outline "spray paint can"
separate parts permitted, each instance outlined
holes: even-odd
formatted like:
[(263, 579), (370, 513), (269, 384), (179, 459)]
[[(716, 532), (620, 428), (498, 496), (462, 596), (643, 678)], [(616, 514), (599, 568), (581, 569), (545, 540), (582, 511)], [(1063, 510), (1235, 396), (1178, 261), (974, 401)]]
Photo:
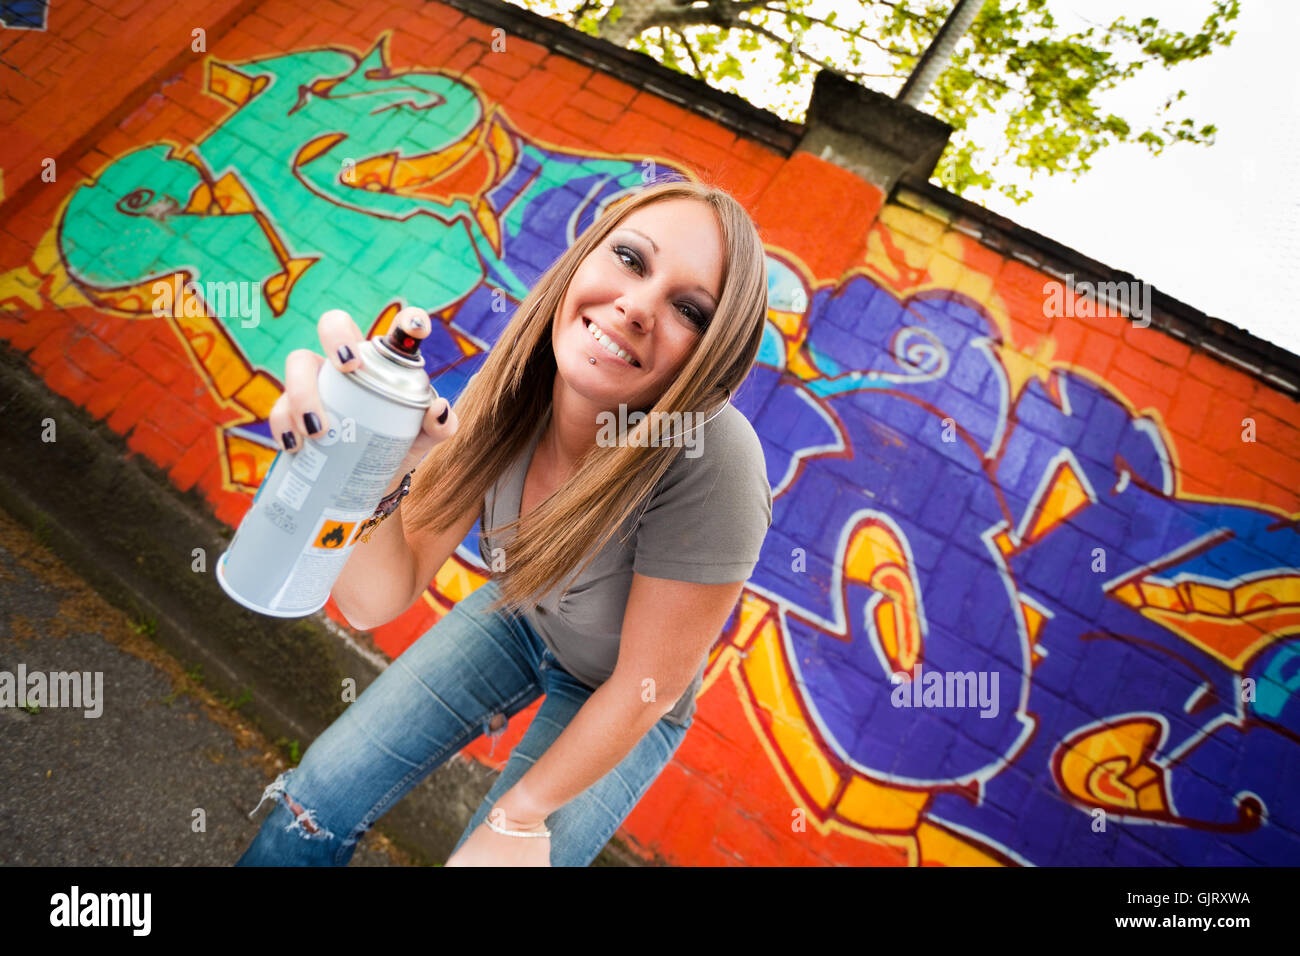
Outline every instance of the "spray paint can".
[(420, 432), (425, 413), (437, 396), (428, 378), (419, 350), (421, 341), (394, 324), (388, 335), (367, 340), (357, 346), (362, 367), (344, 374), (327, 361), (321, 367), (317, 387), (327, 415), (328, 430), (306, 438), (299, 452), (278, 451), (230, 545), (216, 563), (216, 577), (227, 594), (244, 607), (274, 617), (308, 616), (323, 607), (352, 550), (361, 525), (370, 517)]

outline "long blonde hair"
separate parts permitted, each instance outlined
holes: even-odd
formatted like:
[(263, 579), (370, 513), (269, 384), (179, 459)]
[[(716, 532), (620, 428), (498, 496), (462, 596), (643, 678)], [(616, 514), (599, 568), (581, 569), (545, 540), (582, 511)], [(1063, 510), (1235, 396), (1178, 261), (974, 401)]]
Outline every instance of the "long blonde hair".
[(740, 203), (722, 189), (691, 181), (668, 181), (642, 188), (607, 208), (534, 284), (456, 403), (458, 431), (427, 454), (413, 477), (409, 495), (400, 510), (406, 528), (430, 527), (440, 533), (474, 505), (481, 509), (487, 491), (523, 450), (551, 405), (556, 367), (551, 334), (561, 301), (577, 268), (631, 212), (656, 202), (685, 197), (707, 203), (714, 210), (726, 245), (722, 290), (716, 311), (675, 380), (663, 392), (624, 444), (591, 447), (573, 476), (526, 516), (484, 532), (493, 535), (514, 531), (494, 610), (506, 604), (517, 608), (548, 592), (586, 557), (575, 580), (637, 506), (645, 501), (682, 449), (681, 443), (660, 442), (656, 448), (645, 437), (655, 413), (717, 412), (749, 373), (760, 348), (767, 306), (766, 255), (756, 227)]

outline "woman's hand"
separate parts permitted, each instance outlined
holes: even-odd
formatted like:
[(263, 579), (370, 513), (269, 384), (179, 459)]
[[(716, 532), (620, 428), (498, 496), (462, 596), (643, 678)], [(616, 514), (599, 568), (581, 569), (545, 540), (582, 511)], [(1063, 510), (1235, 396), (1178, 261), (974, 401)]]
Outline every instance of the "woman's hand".
[[(307, 349), (296, 349), (287, 356), (283, 392), (273, 405), (268, 418), (269, 427), (283, 449), (293, 452), (300, 448), (305, 437), (322, 433), (330, 425), (318, 390), (318, 376), (326, 357), (341, 372), (353, 371), (362, 365), (357, 346), (366, 338), (353, 320), (344, 310), (332, 309), (322, 314), (318, 323), (318, 332), (325, 356)], [(439, 397), (426, 412), (421, 429), (408, 453), (408, 459), (417, 460), (436, 444), (452, 436), (459, 426), (456, 414), (446, 398)], [(408, 306), (398, 313), (393, 321), (416, 338), (424, 338), (430, 333), (431, 323), (427, 313), (417, 307)]]
[[(550, 853), (551, 841), (549, 837), (520, 837), (497, 833), (485, 822), (477, 827), (459, 848), (447, 861), (445, 866), (550, 866)], [(502, 811), (493, 809), (493, 822), (506, 829), (519, 829), (517, 825), (506, 819)]]

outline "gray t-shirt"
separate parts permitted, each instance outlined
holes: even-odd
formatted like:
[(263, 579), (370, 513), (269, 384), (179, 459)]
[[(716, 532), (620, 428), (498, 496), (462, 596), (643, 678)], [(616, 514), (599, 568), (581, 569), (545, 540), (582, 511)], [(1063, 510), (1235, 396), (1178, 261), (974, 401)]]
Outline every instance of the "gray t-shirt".
[[(558, 596), (574, 572), (523, 614), (566, 671), (594, 690), (612, 674), (617, 660), (625, 609), (634, 571), (646, 576), (700, 583), (721, 583), (747, 580), (752, 573), (772, 518), (772, 500), (761, 442), (743, 413), (729, 403), (714, 417), (705, 421), (690, 440), (696, 447), (683, 449), (659, 482), (643, 512), (638, 505), (561, 601)], [(489, 540), (486, 531), (518, 518), (524, 480), (537, 442), (549, 419), (549, 412), (541, 421), (523, 452), (486, 493), (479, 541), (480, 555), (490, 568), (492, 548), (503, 547), (508, 558), (508, 541)], [(707, 660), (703, 660), (690, 685), (665, 717), (681, 727), (693, 715)]]

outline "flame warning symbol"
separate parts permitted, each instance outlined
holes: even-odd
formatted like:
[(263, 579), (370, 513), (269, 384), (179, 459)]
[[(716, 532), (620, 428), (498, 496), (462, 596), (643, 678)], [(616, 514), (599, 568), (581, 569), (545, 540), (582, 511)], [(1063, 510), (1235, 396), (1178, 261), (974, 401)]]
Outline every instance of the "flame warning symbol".
[(318, 530), (313, 543), (313, 548), (321, 550), (341, 550), (348, 544), (359, 521), (345, 521), (326, 518)]

